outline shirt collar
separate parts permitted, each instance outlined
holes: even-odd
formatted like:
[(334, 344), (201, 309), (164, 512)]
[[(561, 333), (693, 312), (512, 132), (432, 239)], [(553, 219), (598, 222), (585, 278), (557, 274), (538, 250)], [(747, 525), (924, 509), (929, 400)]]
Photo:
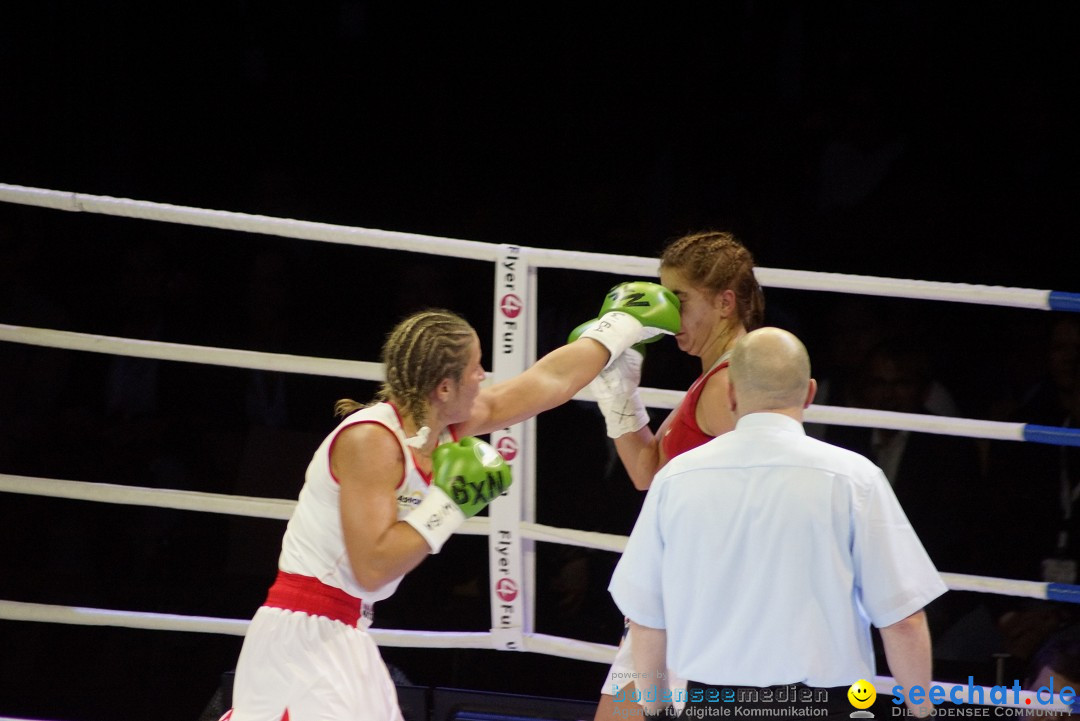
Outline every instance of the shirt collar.
[(802, 423), (784, 414), (772, 412), (755, 412), (742, 417), (736, 422), (736, 428), (740, 430), (761, 429), (774, 429), (806, 435)]

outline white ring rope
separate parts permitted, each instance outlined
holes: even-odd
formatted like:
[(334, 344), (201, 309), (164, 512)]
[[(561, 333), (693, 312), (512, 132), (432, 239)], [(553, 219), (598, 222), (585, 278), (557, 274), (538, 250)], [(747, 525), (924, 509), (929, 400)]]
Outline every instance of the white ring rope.
[[(66, 499), (215, 513), (278, 520), (289, 520), (297, 502), (291, 500), (259, 498), (222, 494), (106, 484), (0, 474), (0, 492), (5, 492)], [(524, 521), (521, 525), (522, 537), (528, 540), (558, 543), (591, 549), (622, 553), (628, 536), (555, 527)], [(979, 592), (1040, 599), (1046, 598), (1047, 583), (948, 573), (941, 573), (950, 590)], [(468, 520), (459, 532), (468, 535), (487, 535), (489, 528), (488, 518), (477, 516)]]
[(0, 340), (45, 347), (119, 355), (151, 359), (177, 361), (259, 370), (288, 372), (368, 380), (382, 380), (384, 367), (379, 363), (308, 357), (282, 354), (132, 339), (64, 331), (0, 324)]
[[(204, 633), (243, 636), (249, 624), (250, 619), (232, 619), (147, 612), (136, 612), (9, 601), (0, 599), (0, 619), (88, 626), (105, 626), (145, 630)], [(492, 649), (492, 634), (488, 632), (446, 632), (372, 629), (368, 631), (380, 646), (453, 649), (457, 648)], [(617, 647), (539, 634), (528, 636), (525, 650), (562, 656), (579, 660), (611, 663)]]
[(398, 232), (377, 230), (224, 211), (200, 209), (169, 204), (0, 184), (0, 201), (77, 212), (87, 212), (128, 218), (150, 220), (340, 244), (426, 253), (493, 262), (497, 254), (496, 246), (482, 242), (452, 239)]
[(762, 286), (788, 289), (839, 292), (856, 294), (965, 303), (1035, 309), (1047, 309), (1051, 291), (960, 283), (889, 278), (824, 272), (781, 269), (759, 268), (754, 272)]
[[(0, 474), (0, 492), (6, 492), (65, 499), (204, 512), (277, 520), (289, 520), (295, 508), (297, 500), (264, 498), (202, 492), (53, 479), (5, 474)], [(469, 535), (487, 535), (487, 518), (475, 517), (467, 520), (458, 533)]]
[[(82, 607), (71, 607), (0, 600), (0, 618), (29, 622), (61, 623), (71, 625), (118, 627), (145, 630), (208, 633), (225, 635), (244, 636), (250, 619), (233, 619), (144, 612), (130, 612)], [(439, 632), (371, 629), (370, 633), (380, 645), (400, 647), (439, 648), (490, 648), (490, 632)]]
[[(140, 340), (0, 324), (0, 340), (54, 348), (242, 368), (310, 374), (377, 381), (382, 379), (382, 365), (377, 363), (331, 359)], [(806, 422), (894, 429), (999, 440), (1022, 441), (1024, 424), (850, 408), (813, 405), (806, 412)], [(648, 407), (672, 409), (678, 404), (686, 392), (642, 387), (641, 396)], [(595, 400), (586, 389), (574, 397), (578, 400)]]
[(293, 500), (247, 497), (213, 493), (42, 478), (4, 474), (0, 474), (0, 491), (30, 495), (105, 503), (194, 511), (278, 520), (287, 520), (291, 517), (297, 502)]
[[(65, 607), (0, 600), (0, 618), (30, 622), (61, 623), (73, 625), (118, 627), (145, 630), (193, 632), (243, 636), (250, 622), (245, 619), (227, 619), (155, 613), (134, 613), (79, 607)], [(491, 647), (492, 634), (484, 632), (452, 632), (388, 631), (370, 628), (369, 632), (380, 646), (401, 648), (484, 649)], [(531, 634), (524, 638), (524, 651), (558, 656), (581, 661), (610, 664), (615, 656), (617, 647), (540, 634)], [(1020, 691), (1018, 700), (994, 704), (1000, 706), (1031, 708), (1027, 700), (1038, 701), (1033, 691)], [(1054, 703), (1038, 703), (1041, 710), (1068, 711), (1070, 707), (1055, 696)], [(875, 675), (872, 682), (878, 688), (887, 689), (895, 685), (895, 678)], [(969, 685), (935, 681), (948, 694), (955, 688), (960, 688), (962, 697)], [(972, 685), (972, 689), (981, 689), (982, 698), (990, 697), (991, 687)]]
[(1023, 441), (1025, 424), (1019, 423), (956, 418), (951, 417), (854, 408), (812, 405), (806, 409), (805, 418), (807, 422), (901, 430), (999, 440)]
[[(289, 520), (296, 506), (296, 500), (262, 498), (212, 493), (65, 480), (4, 474), (0, 474), (0, 492), (66, 499), (212, 513), (277, 520)], [(557, 542), (593, 549), (621, 552), (625, 546), (627, 536), (553, 527), (534, 523), (522, 523), (523, 536), (530, 540)], [(482, 515), (467, 520), (458, 533), (466, 535), (487, 535), (490, 521)]]
[[(152, 202), (26, 187), (0, 183), (0, 201), (77, 212), (85, 212), (325, 242), (423, 253), (487, 261), (496, 260), (500, 246), (481, 242), (361, 228), (225, 211), (202, 209)], [(1044, 310), (1048, 308), (1051, 291), (997, 286), (902, 279), (757, 267), (755, 272), (761, 284), (768, 287), (993, 305)], [(561, 268), (651, 277), (657, 276), (657, 259), (651, 258), (548, 249), (521, 249), (533, 267)]]

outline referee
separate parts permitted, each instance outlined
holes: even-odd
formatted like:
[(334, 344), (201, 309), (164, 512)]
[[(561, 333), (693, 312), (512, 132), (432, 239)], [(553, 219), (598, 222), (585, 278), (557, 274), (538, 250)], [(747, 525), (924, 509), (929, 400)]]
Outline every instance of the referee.
[[(677, 457), (657, 474), (609, 587), (615, 603), (633, 624), (636, 683), (647, 713), (671, 712), (663, 668), (688, 680), (687, 715), (732, 715), (738, 706), (760, 709), (758, 715), (848, 718), (853, 709), (846, 692), (856, 681), (875, 677), (871, 624), (880, 630), (889, 667), (898, 685), (930, 687), (932, 646), (923, 608), (947, 589), (910, 525), (882, 471), (864, 457), (806, 436), (801, 422), (816, 390), (805, 346), (792, 334), (777, 328), (763, 328), (746, 335), (734, 348), (730, 366), (730, 400), (737, 428)], [(922, 716), (932, 711), (931, 705), (908, 702), (911, 713)]]

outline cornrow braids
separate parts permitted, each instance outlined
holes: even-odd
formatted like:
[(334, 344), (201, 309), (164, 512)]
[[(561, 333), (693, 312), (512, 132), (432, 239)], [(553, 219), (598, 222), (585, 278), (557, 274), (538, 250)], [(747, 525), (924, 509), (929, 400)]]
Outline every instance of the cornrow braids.
[(761, 326), (764, 320), (764, 295), (754, 273), (754, 260), (749, 250), (729, 232), (705, 231), (684, 236), (670, 243), (661, 254), (661, 266), (679, 269), (694, 284), (719, 292), (730, 289), (734, 291), (739, 319), (747, 330), (753, 330)]
[[(445, 377), (459, 382), (470, 359), (471, 345), (475, 332), (469, 323), (453, 312), (441, 309), (428, 309), (414, 314), (401, 321), (388, 335), (380, 355), (385, 368), (386, 377), (377, 394), (377, 400), (397, 402), (400, 412), (411, 416), (419, 426), (426, 422), (430, 394)], [(338, 412), (355, 410), (346, 399), (335, 404)]]

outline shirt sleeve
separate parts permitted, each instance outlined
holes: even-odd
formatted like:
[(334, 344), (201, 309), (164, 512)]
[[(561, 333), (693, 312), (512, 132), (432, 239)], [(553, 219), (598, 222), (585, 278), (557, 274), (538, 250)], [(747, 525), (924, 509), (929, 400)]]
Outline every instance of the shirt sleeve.
[(666, 628), (661, 587), (661, 577), (664, 543), (661, 527), (661, 506), (666, 487), (666, 477), (661, 473), (654, 479), (622, 556), (617, 564), (608, 588), (616, 605), (624, 615), (640, 625), (661, 629)]
[(855, 582), (862, 605), (872, 623), (879, 628), (893, 624), (920, 610), (948, 589), (911, 525), (883, 474), (876, 468), (874, 476), (855, 498), (853, 553)]

